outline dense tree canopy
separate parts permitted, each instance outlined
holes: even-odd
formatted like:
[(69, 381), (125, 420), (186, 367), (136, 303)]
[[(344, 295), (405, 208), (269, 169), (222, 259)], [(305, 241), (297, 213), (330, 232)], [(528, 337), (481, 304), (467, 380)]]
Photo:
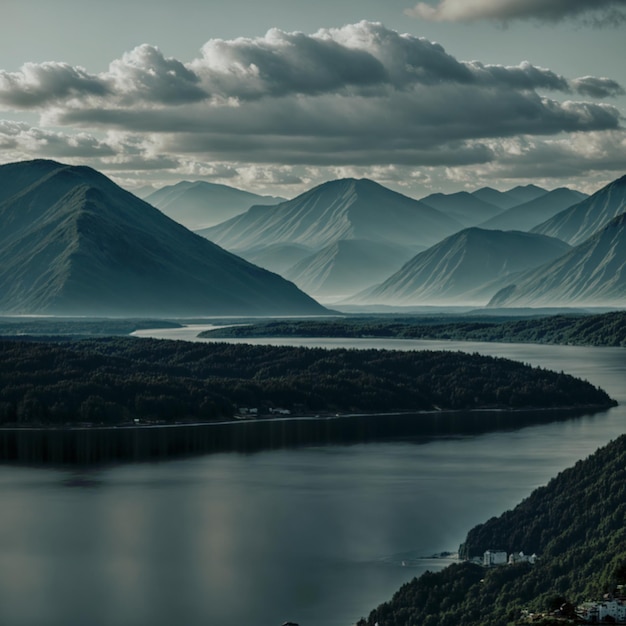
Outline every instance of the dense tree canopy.
[(417, 625), (458, 626), (500, 626), (521, 621), (521, 609), (546, 613), (566, 603), (575, 605), (588, 599), (599, 599), (618, 585), (626, 583), (626, 435), (558, 475), (546, 486), (538, 489), (514, 509), (471, 530), (460, 550), (462, 556), (478, 556), (490, 548), (514, 551), (536, 552), (540, 557), (534, 565), (524, 563), (487, 569), (469, 562), (455, 564), (438, 573), (429, 573), (403, 586), (390, 601), (375, 609), (360, 625), (401, 626)]
[(388, 337), (410, 339), (432, 339), (515, 342), (608, 346), (626, 346), (626, 312), (612, 312), (598, 315), (562, 315), (514, 319), (491, 316), (416, 316), (412, 317), (398, 316), (374, 316), (327, 320), (303, 320), (275, 321), (235, 326), (201, 333), (206, 336), (221, 337), (245, 337), (282, 336), (305, 337)]
[(283, 406), (298, 412), (368, 412), (449, 409), (609, 406), (612, 402), (604, 392), (571, 376), (531, 367), (505, 359), (449, 352), (414, 352), (283, 347), (198, 343), (120, 337), (58, 342), (8, 339), (0, 341), (0, 423), (51, 424), (78, 422), (113, 424), (136, 418), (167, 421), (216, 419), (233, 416), (237, 407), (258, 407), (261, 411)]

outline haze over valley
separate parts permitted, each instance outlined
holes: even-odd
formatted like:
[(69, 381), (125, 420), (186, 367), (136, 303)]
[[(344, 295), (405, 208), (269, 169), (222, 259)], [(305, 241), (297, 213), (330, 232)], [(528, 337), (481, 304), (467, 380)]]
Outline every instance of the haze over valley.
[(624, 469), (626, 454), (626, 0), (332, 0), (80, 2), (76, 0), (3, 0), (0, 24), (0, 489), (0, 626), (486, 626), (618, 622), (626, 615), (626, 551)]

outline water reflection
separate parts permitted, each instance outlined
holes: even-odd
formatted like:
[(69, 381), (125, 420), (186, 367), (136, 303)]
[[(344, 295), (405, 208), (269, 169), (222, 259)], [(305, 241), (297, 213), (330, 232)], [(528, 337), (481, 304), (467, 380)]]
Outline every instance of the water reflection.
[[(290, 619), (304, 626), (349, 626), (416, 574), (445, 565), (441, 560), (419, 562), (417, 557), (457, 548), (469, 527), (518, 504), (531, 490), (624, 431), (626, 412), (622, 405), (602, 414), (513, 431), (468, 436), (258, 452), (253, 454), (216, 454), (187, 460), (104, 467), (90, 471), (0, 466), (0, 624), (10, 626), (143, 626), (278, 625)], [(502, 355), (584, 376), (625, 402), (626, 350), (509, 346)], [(497, 354), (494, 344), (480, 344), (481, 351)]]

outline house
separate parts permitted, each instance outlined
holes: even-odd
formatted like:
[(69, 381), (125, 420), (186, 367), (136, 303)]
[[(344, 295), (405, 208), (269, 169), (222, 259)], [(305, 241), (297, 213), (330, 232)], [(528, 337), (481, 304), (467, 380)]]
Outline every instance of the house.
[(622, 599), (616, 599), (612, 598), (597, 602), (586, 602), (576, 608), (576, 613), (578, 617), (586, 623), (613, 623), (626, 624), (626, 602)]
[(538, 558), (536, 554), (529, 555), (525, 555), (523, 551), (521, 551), (518, 553), (513, 552), (509, 555), (508, 560), (508, 564), (525, 563), (529, 563), (534, 564)]

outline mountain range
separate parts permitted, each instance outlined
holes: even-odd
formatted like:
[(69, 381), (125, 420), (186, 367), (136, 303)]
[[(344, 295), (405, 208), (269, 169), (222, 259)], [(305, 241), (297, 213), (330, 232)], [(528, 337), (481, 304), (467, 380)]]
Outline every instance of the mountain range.
[(167, 186), (157, 190), (145, 197), (145, 201), (159, 209), (168, 216), (191, 230), (197, 230), (215, 225), (242, 213), (246, 211), (253, 205), (273, 205), (282, 202), (285, 198), (259, 195), (229, 186), (201, 181), (182, 181), (174, 185)]
[(199, 230), (199, 234), (232, 251), (245, 250), (281, 243), (304, 245), (317, 250), (344, 239), (358, 239), (381, 242), (416, 248), (429, 246), (464, 227), (458, 221), (423, 203), (386, 188), (368, 179), (355, 179), (347, 178), (324, 183), (290, 200), (271, 207), (255, 206), (243, 214), (211, 228)]
[(351, 298), (349, 302), (440, 305), (445, 304), (462, 304), (483, 305), (505, 284), (511, 281), (511, 276), (562, 256), (571, 247), (558, 239), (517, 231), (492, 231), (474, 227), (460, 231), (411, 259), (398, 271), (381, 283)]
[(578, 245), (596, 233), (614, 218), (626, 211), (626, 176), (623, 176), (604, 187), (589, 197), (574, 205), (562, 211), (533, 228), (532, 232), (557, 237), (573, 245)]
[(285, 277), (293, 282), (304, 291), (323, 300), (330, 297), (348, 296), (371, 285), (375, 281), (382, 280), (400, 268), (414, 254), (412, 249), (388, 243), (354, 239), (346, 239), (330, 244), (318, 252), (301, 260), (284, 273)]
[[(39, 160), (0, 166), (0, 312), (9, 313), (199, 316), (203, 315), (322, 314), (327, 311), (301, 290), (322, 298), (362, 304), (434, 305), (489, 304), (493, 307), (622, 306), (626, 303), (625, 235), (626, 175), (587, 197), (569, 189), (545, 190), (532, 184), (502, 192), (486, 187), (472, 193), (432, 194), (419, 202), (366, 179), (341, 179), (321, 184), (291, 200), (268, 206), (257, 205), (197, 235), (90, 168)], [(202, 184), (184, 182), (161, 191), (161, 201), (182, 207), (188, 194), (199, 198), (208, 189)], [(461, 224), (491, 215), (484, 225), (527, 226), (556, 212), (529, 232), (471, 227)]]
[(45, 160), (0, 165), (0, 310), (4, 313), (74, 315), (157, 315), (296, 314), (326, 313), (325, 309), (286, 280), (227, 252), (175, 222), (150, 205), (122, 189), (103, 175), (87, 167), (76, 167)]
[[(471, 192), (471, 195), (481, 200), (499, 208), (505, 210), (524, 202), (524, 200), (520, 200), (520, 188), (514, 188), (508, 191), (500, 191), (487, 186)], [(536, 193), (542, 195), (548, 192), (535, 186)]]
[(568, 208), (586, 198), (587, 196), (580, 192), (566, 188), (557, 188), (538, 197), (510, 208), (479, 224), (481, 228), (500, 230), (516, 230), (529, 231), (539, 224), (563, 210)]
[(488, 304), (493, 307), (523, 306), (528, 307), (555, 306), (624, 306), (626, 302), (626, 213), (622, 213), (594, 235), (559, 258), (521, 276), (514, 282), (495, 294)]
[(479, 198), (465, 191), (450, 194), (436, 193), (420, 199), (420, 201), (450, 216), (465, 226), (473, 226), (494, 217), (498, 216), (503, 211), (500, 207)]

